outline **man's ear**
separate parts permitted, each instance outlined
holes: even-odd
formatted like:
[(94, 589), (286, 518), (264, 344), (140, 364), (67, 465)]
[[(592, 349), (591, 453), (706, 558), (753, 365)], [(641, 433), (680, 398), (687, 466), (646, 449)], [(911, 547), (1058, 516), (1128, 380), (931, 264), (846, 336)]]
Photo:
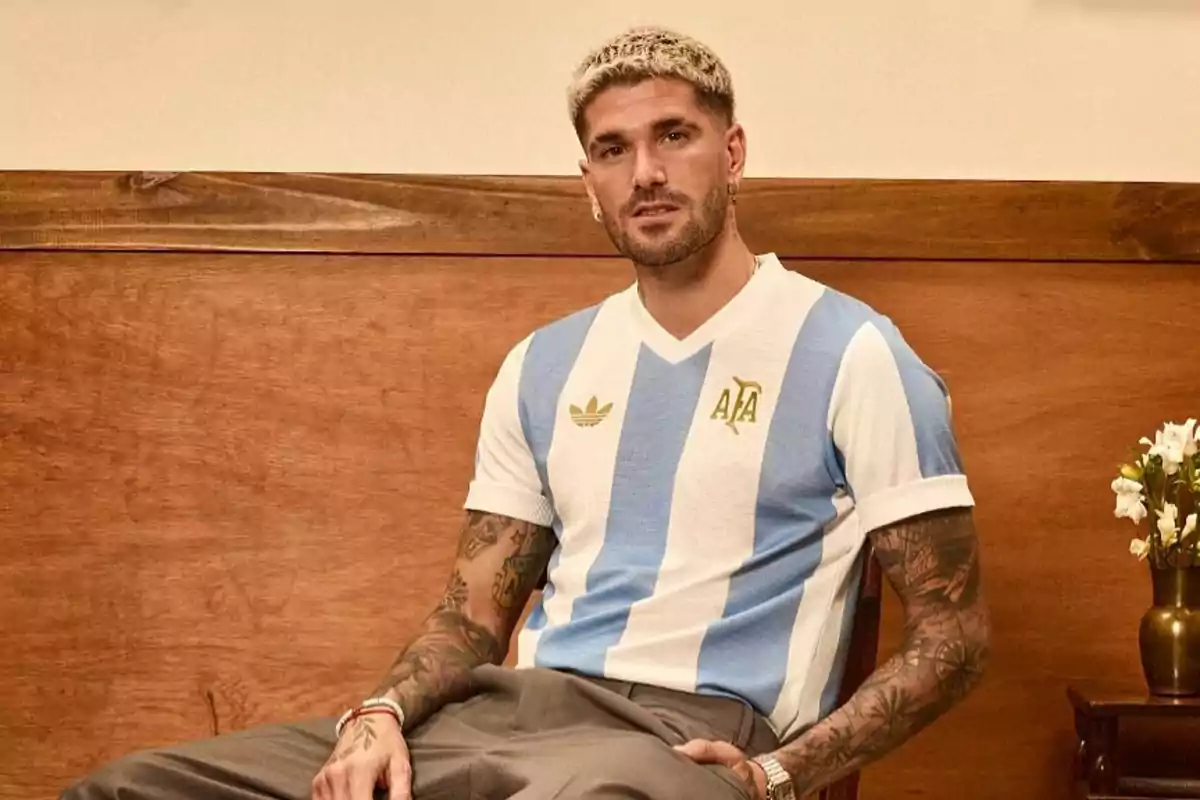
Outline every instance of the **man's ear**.
[(579, 162), (582, 178), (589, 201), (591, 205), (591, 212), (595, 221), (599, 222), (601, 219), (601, 209), (598, 201), (596, 197), (592, 182), (592, 176), (590, 170), (590, 166), (586, 158), (582, 158)]
[(746, 137), (744, 129), (740, 123), (733, 123), (726, 133), (726, 146), (729, 163), (728, 181), (731, 185), (736, 187), (742, 180), (744, 173), (747, 151)]

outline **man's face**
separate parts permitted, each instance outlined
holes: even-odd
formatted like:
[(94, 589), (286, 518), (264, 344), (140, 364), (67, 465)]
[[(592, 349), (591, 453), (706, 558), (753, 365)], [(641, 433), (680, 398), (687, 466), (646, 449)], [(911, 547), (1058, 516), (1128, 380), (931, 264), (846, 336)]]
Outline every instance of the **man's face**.
[(743, 139), (739, 128), (726, 129), (719, 117), (698, 104), (693, 88), (684, 81), (654, 78), (630, 86), (614, 85), (594, 96), (584, 116), (584, 146), (587, 154), (580, 164), (593, 203), (599, 208), (605, 229), (619, 251), (639, 265), (662, 266), (681, 261), (712, 242), (725, 225), (730, 199), (729, 184), (740, 176)]

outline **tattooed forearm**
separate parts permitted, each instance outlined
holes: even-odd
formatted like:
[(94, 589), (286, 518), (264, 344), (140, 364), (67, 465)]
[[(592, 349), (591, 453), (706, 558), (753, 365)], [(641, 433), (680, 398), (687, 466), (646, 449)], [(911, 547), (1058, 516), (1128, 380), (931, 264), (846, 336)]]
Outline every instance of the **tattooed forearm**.
[(437, 610), (426, 620), (424, 633), (399, 657), (375, 694), (391, 693), (405, 711), (405, 727), (412, 730), (444, 704), (463, 699), (470, 693), (472, 671), (483, 663), (500, 663), (506, 655), (506, 644), (499, 641), (493, 632), (474, 622), (459, 611)]
[(899, 651), (879, 667), (846, 704), (775, 754), (794, 779), (798, 795), (815, 791), (894, 750), (963, 699), (978, 684), (989, 655), (990, 623), (982, 598), (976, 536), (968, 509), (926, 514), (878, 532), (874, 537), (877, 560), (902, 599), (906, 615), (905, 639)]
[(493, 582), (492, 597), (498, 608), (509, 614), (515, 607), (518, 613), (534, 583), (540, 576), (549, 558), (554, 540), (535, 527), (513, 533), (514, 549), (505, 558)]
[(458, 552), (459, 556), (469, 561), (475, 559), (480, 553), (497, 544), (506, 527), (511, 525), (512, 521), (498, 516), (471, 511), (468, 516), (467, 528), (460, 540)]
[(466, 604), (468, 596), (468, 587), (459, 570), (455, 569), (451, 576), (442, 598), (437, 606), (437, 610), (461, 612)]
[(484, 663), (501, 663), (505, 658), (512, 629), (547, 562), (555, 542), (554, 534), (546, 528), (502, 516), (471, 512), (461, 535), (455, 565), (442, 596), (433, 613), (425, 620), (421, 634), (399, 655), (374, 694), (388, 694), (404, 708), (406, 729), (412, 730), (445, 704), (465, 698), (470, 692), (473, 670)]

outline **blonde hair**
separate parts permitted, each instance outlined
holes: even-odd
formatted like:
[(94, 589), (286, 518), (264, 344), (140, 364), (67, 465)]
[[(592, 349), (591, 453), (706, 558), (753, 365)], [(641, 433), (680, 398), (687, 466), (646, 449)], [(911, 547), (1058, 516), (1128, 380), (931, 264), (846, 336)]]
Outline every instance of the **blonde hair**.
[(734, 95), (731, 76), (719, 57), (709, 48), (697, 40), (664, 28), (647, 26), (630, 29), (612, 38), (588, 54), (575, 70), (568, 92), (568, 107), (571, 120), (577, 132), (581, 132), (584, 112), (589, 102), (596, 94), (612, 85), (628, 85), (653, 77), (676, 78), (690, 83), (696, 89), (698, 101), (703, 105), (724, 115), (731, 124), (734, 119)]

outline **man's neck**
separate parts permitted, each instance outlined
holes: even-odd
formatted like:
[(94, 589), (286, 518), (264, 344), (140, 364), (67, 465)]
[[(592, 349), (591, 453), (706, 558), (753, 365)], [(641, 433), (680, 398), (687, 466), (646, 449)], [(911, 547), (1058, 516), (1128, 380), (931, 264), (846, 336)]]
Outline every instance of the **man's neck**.
[(680, 262), (664, 267), (652, 268), (637, 266), (638, 288), (644, 307), (663, 329), (678, 339), (686, 338), (733, 299), (747, 283), (754, 271), (755, 256), (736, 235), (722, 236), (709, 247)]

